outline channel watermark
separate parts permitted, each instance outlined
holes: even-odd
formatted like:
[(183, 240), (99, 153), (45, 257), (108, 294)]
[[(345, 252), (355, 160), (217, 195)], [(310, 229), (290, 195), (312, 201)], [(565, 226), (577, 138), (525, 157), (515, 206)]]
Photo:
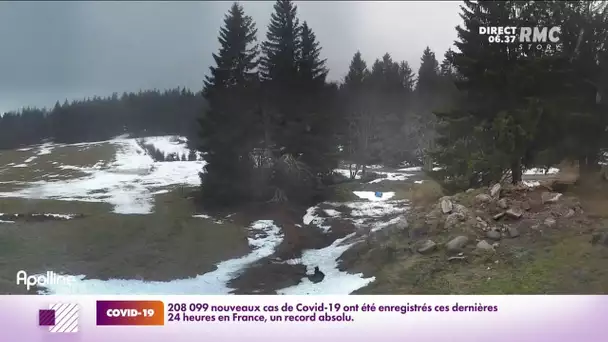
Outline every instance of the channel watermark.
[(516, 44), (520, 47), (532, 50), (548, 52), (555, 51), (559, 52), (563, 50), (560, 38), (561, 31), (561, 27), (557, 26), (549, 27), (528, 27), (506, 26), (495, 26), (485, 27), (479, 27), (479, 34), (487, 37), (488, 43), (497, 44)]
[(52, 271), (47, 271), (46, 274), (28, 275), (26, 271), (22, 270), (17, 272), (16, 279), (16, 285), (25, 285), (28, 291), (33, 287), (45, 287), (49, 285), (64, 285), (68, 284), (73, 281), (72, 277), (67, 276), (58, 274)]

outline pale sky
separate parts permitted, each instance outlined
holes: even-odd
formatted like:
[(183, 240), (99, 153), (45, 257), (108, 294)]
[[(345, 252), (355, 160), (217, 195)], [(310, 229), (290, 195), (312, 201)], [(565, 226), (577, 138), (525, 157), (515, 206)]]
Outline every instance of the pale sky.
[[(0, 113), (26, 106), (50, 107), (57, 101), (70, 100), (95, 95), (106, 96), (114, 92), (132, 91), (155, 88), (161, 89), (185, 86), (196, 92), (202, 88), (202, 80), (212, 62), (211, 54), (218, 49), (217, 35), (224, 17), (232, 2), (180, 2), (176, 1), (156, 2), (75, 2), (16, 2), (0, 1)], [(322, 47), (322, 57), (327, 59), (330, 80), (341, 80), (347, 71), (350, 60), (356, 51), (360, 50), (369, 66), (386, 52), (390, 52), (394, 60), (407, 60), (416, 71), (423, 50), (428, 44), (440, 60), (456, 38), (455, 27), (461, 23), (458, 1), (354, 2), (309, 1), (297, 3), (300, 21), (306, 20), (315, 33)], [(242, 1), (246, 14), (253, 16), (258, 28), (260, 41), (264, 39), (274, 1)]]

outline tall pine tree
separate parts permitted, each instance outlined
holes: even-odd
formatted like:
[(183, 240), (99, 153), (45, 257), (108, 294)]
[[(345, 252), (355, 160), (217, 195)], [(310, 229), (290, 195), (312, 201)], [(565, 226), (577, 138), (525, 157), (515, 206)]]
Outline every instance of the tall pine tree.
[(209, 107), (205, 116), (200, 119), (201, 135), (201, 144), (200, 151), (204, 153), (206, 162), (205, 172), (201, 174), (203, 197), (209, 203), (220, 204), (229, 204), (236, 201), (249, 199), (252, 163), (250, 156), (258, 137), (257, 132), (251, 128), (256, 127), (256, 116), (254, 112), (256, 107), (257, 59), (256, 29), (252, 18), (246, 15), (241, 5), (234, 3), (225, 18), (219, 36), (220, 48), (218, 53), (213, 55), (216, 66), (210, 68), (210, 75), (206, 77), (204, 91)]
[(416, 117), (418, 134), (420, 147), (418, 152), (420, 157), (424, 162), (425, 169), (431, 172), (433, 166), (429, 151), (434, 148), (435, 130), (435, 119), (433, 112), (439, 104), (440, 87), (439, 68), (438, 62), (433, 51), (427, 46), (423, 52), (421, 59), (421, 64), (418, 73), (418, 77), (416, 87)]
[[(333, 101), (333, 87), (326, 87), (325, 80), (327, 73), (324, 60), (320, 59), (320, 47), (313, 32), (306, 24), (300, 25), (297, 15), (297, 7), (292, 1), (278, 0), (275, 4), (265, 41), (262, 45), (263, 54), (260, 64), (263, 84), (264, 100), (262, 111), (266, 151), (274, 159), (270, 185), (275, 189), (272, 201), (285, 201), (291, 199), (309, 200), (317, 188), (320, 178), (335, 162), (329, 151), (335, 145), (331, 140), (333, 128), (326, 115)], [(324, 119), (328, 125), (323, 125)]]
[(369, 89), (370, 81), (369, 83), (370, 72), (365, 61), (362, 56), (359, 50), (354, 55), (350, 63), (349, 69), (344, 81), (341, 91), (342, 114), (343, 122), (340, 126), (344, 129), (341, 135), (342, 155), (345, 161), (349, 162), (350, 168), (350, 177), (354, 178), (363, 167), (371, 162), (372, 155), (378, 154), (379, 143), (377, 135), (375, 119), (374, 113), (372, 109), (371, 96)]
[(506, 44), (489, 44), (487, 37), (478, 33), (480, 26), (518, 26), (514, 1), (499, 2), (489, 1), (476, 2), (467, 0), (461, 8), (464, 25), (457, 27), (458, 39), (455, 43), (460, 52), (453, 54), (453, 63), (461, 79), (456, 85), (465, 95), (460, 107), (441, 113), (436, 113), (440, 120), (438, 130), (437, 148), (432, 155), (444, 168), (440, 173), (441, 180), (447, 178), (455, 185), (463, 187), (473, 186), (499, 180), (505, 169), (512, 169), (514, 182), (521, 178), (522, 159), (526, 154), (526, 150), (536, 123), (537, 113), (524, 113), (520, 108), (528, 106), (525, 99), (517, 92), (522, 86), (522, 73), (516, 67), (521, 51)]

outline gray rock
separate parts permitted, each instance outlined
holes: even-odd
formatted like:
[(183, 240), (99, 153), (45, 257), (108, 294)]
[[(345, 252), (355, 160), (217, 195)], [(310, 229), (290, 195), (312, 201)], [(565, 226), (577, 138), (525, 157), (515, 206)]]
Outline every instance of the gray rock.
[(437, 247), (436, 243), (431, 240), (425, 240), (417, 249), (417, 251), (422, 254), (433, 252)]
[(456, 261), (464, 261), (466, 260), (466, 256), (462, 255), (458, 255), (460, 256), (454, 256), (450, 257), (447, 259), (449, 262)]
[(597, 244), (601, 245), (606, 246), (608, 247), (608, 232), (598, 232), (593, 234), (591, 242), (593, 244)]
[(576, 213), (574, 209), (569, 209), (567, 213), (563, 216), (566, 218), (570, 218), (573, 217)]
[(505, 212), (500, 212), (502, 213), (499, 213), (493, 216), (494, 221), (495, 220), (498, 220), (505, 216)]
[(523, 201), (520, 205), (523, 210), (528, 211), (531, 209), (530, 203), (527, 201)]
[(548, 203), (553, 203), (557, 202), (562, 195), (561, 193), (545, 192), (544, 191), (541, 195), (541, 200), (543, 204)]
[(395, 224), (395, 228), (399, 230), (404, 230), (408, 228), (408, 223), (405, 217), (400, 217), (398, 221)]
[(488, 203), (492, 201), (492, 197), (486, 194), (477, 194), (479, 195), (475, 196), (476, 201), (480, 202), (481, 203)]
[(463, 221), (467, 218), (466, 217), (460, 213), (455, 212), (450, 214), (446, 217), (446, 219), (444, 225), (445, 230), (446, 229), (450, 229), (456, 226), (459, 222)]
[(490, 196), (494, 198), (498, 198), (500, 194), (501, 187), (500, 183), (496, 183), (498, 184), (493, 185), (490, 190)]
[[(423, 226), (413, 227), (407, 230), (407, 234), (407, 235), (410, 239), (415, 240), (428, 236), (430, 231), (430, 227), (425, 225), (421, 225)], [(406, 231), (402, 231), (405, 233)]]
[(508, 207), (507, 201), (504, 197), (503, 199), (498, 200), (496, 204), (497, 204), (497, 206), (503, 209), (507, 209)]
[(549, 217), (545, 219), (543, 223), (547, 228), (552, 228), (556, 226), (557, 225), (557, 221), (553, 218), (551, 217)]
[(493, 251), (495, 250), (493, 246), (489, 244), (486, 240), (482, 240), (477, 243), (476, 248), (480, 250), (487, 251)]
[(496, 229), (492, 229), (487, 232), (486, 235), (487, 238), (493, 240), (500, 240), (502, 236), (501, 232), (500, 231)]
[(516, 238), (516, 237), (520, 236), (520, 234), (516, 227), (508, 227), (507, 232), (510, 238)]
[(460, 214), (465, 217), (469, 215), (469, 211), (464, 205), (460, 204), (454, 204), (453, 207), (453, 211)]
[(459, 252), (468, 244), (469, 240), (470, 239), (466, 236), (457, 236), (457, 237), (449, 241), (445, 246), (447, 251), (450, 252)]
[(520, 209), (514, 208), (510, 208), (504, 213), (507, 215), (512, 218), (517, 219), (521, 218), (523, 214), (523, 213)]
[(478, 216), (476, 219), (476, 227), (479, 229), (486, 230), (488, 227), (488, 223), (483, 220), (483, 219)]
[(448, 199), (442, 199), (440, 203), (441, 208), (443, 213), (446, 214), (451, 213), (453, 209), (453, 203)]

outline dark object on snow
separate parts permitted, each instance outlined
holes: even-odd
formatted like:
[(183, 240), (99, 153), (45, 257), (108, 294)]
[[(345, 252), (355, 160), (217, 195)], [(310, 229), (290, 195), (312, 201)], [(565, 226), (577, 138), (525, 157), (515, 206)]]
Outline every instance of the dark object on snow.
[(318, 283), (324, 280), (325, 274), (322, 272), (320, 270), (318, 266), (316, 266), (312, 275), (309, 275), (307, 276), (310, 281), (314, 283)]

